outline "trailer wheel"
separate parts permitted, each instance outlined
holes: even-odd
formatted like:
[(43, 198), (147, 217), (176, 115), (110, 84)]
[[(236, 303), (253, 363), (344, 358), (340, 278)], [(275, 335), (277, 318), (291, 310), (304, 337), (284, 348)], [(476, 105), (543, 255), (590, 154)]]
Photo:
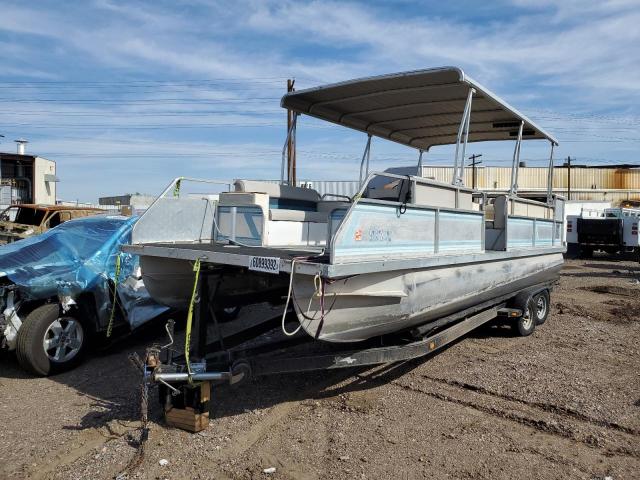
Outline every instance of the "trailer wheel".
[(45, 304), (32, 311), (24, 320), (18, 332), (16, 349), (17, 359), (22, 367), (32, 373), (42, 376), (52, 375), (75, 367), (82, 359), (88, 340), (85, 329), (78, 319), (68, 314), (60, 315), (58, 304)]
[(536, 324), (535, 313), (535, 305), (532, 298), (530, 299), (523, 310), (522, 316), (513, 324), (513, 328), (519, 336), (528, 336), (532, 334), (535, 329)]
[(544, 290), (533, 297), (533, 302), (535, 306), (535, 319), (537, 325), (541, 325), (545, 323), (549, 314), (550, 306), (550, 296), (548, 291)]

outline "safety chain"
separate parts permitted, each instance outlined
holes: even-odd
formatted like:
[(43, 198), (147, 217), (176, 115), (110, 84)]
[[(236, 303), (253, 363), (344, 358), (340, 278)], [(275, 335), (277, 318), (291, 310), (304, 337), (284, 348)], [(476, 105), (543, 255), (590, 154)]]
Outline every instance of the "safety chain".
[(140, 436), (137, 443), (137, 449), (134, 455), (123, 470), (114, 478), (117, 480), (124, 480), (135, 471), (139, 468), (144, 459), (146, 443), (149, 437), (148, 418), (148, 412), (149, 384), (144, 374), (145, 366), (136, 353), (129, 356), (129, 358), (132, 363), (141, 370), (143, 374), (142, 381), (140, 385), (140, 415), (141, 421), (140, 432)]

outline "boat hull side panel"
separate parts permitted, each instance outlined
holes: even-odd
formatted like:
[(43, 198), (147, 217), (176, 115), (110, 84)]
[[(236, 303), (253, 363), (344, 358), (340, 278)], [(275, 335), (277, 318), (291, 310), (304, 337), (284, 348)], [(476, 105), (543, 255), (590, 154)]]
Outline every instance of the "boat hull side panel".
[(294, 279), (295, 308), (300, 322), (309, 335), (317, 339), (334, 342), (355, 342), (417, 326), (500, 296), (506, 295), (543, 282), (551, 282), (558, 278), (563, 260), (561, 252), (522, 258), (515, 260), (511, 259), (420, 270), (406, 270), (360, 275), (325, 283), (324, 309), (325, 314), (323, 319), (320, 295), (316, 295), (313, 276), (296, 275)]
[(145, 286), (153, 299), (162, 304), (178, 310), (186, 310), (192, 292), (195, 276), (193, 269), (193, 262), (187, 260), (149, 256), (140, 256), (140, 265)]

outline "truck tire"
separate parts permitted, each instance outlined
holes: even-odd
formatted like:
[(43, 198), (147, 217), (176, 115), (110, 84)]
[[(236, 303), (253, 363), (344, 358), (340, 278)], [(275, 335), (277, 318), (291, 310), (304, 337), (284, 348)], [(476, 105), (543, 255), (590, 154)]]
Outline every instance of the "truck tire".
[(593, 257), (593, 248), (591, 247), (581, 246), (580, 249), (580, 258), (585, 259), (589, 259)]
[(550, 308), (550, 296), (548, 290), (543, 290), (543, 291), (535, 295), (532, 300), (535, 307), (535, 320), (537, 325), (541, 325), (545, 323), (549, 314)]
[(16, 352), (18, 361), (23, 368), (36, 375), (47, 376), (68, 370), (74, 367), (81, 361), (88, 342), (87, 332), (81, 322), (73, 316), (68, 314), (61, 315), (58, 304), (45, 304), (32, 311), (24, 320), (18, 332), (17, 339)]
[(516, 320), (512, 325), (512, 327), (516, 333), (520, 336), (527, 336), (531, 335), (534, 331), (536, 326), (535, 313), (535, 304), (533, 303), (533, 299), (530, 299), (523, 310), (523, 315)]

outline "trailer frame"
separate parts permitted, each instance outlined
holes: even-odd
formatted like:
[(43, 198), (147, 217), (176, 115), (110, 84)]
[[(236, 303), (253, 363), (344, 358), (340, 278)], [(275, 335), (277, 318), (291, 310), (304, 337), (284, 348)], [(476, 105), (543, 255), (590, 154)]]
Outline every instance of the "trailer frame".
[[(159, 399), (164, 408), (167, 422), (179, 428), (184, 428), (184, 414), (180, 413), (181, 422), (175, 423), (176, 409), (188, 411), (196, 420), (187, 423), (201, 426), (208, 411), (210, 397), (204, 394), (202, 385), (226, 383), (236, 384), (255, 376), (369, 366), (410, 360), (422, 357), (437, 351), (483, 325), (497, 318), (507, 323), (520, 319), (531, 298), (543, 291), (552, 291), (554, 282), (546, 282), (501, 296), (420, 326), (390, 335), (374, 338), (364, 342), (340, 344), (318, 341), (303, 333), (288, 338), (254, 344), (243, 348), (238, 347), (271, 331), (280, 327), (282, 314), (258, 319), (245, 328), (226, 336), (222, 334), (220, 322), (214, 310), (215, 294), (221, 280), (215, 273), (204, 270), (198, 280), (191, 340), (191, 355), (188, 363), (184, 354), (177, 355), (173, 347), (173, 322), (166, 327), (172, 342), (164, 347), (155, 346), (148, 349), (143, 370), (146, 383), (159, 383)], [(291, 321), (296, 321), (295, 313), (288, 311)], [(207, 295), (213, 285), (215, 290), (212, 298)], [(215, 332), (213, 340), (208, 338), (211, 331)], [(215, 277), (216, 286), (210, 283)]]

